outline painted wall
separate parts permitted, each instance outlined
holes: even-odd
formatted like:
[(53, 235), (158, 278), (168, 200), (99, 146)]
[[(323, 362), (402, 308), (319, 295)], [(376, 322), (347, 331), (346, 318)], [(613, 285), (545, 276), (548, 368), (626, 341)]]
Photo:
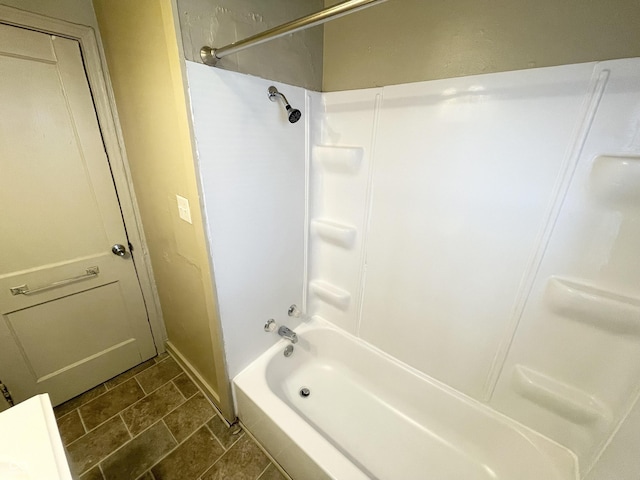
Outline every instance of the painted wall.
[(640, 59), (519, 71), (326, 94), (312, 108), (324, 110), (324, 118), (314, 126), (322, 135), (311, 151), (308, 313), (323, 317), (408, 364), (505, 413), (575, 451), (586, 474), (612, 433), (622, 424), (640, 393), (640, 270), (637, 266), (638, 214), (640, 183)]
[[(319, 10), (323, 8), (323, 0), (178, 0), (179, 15), (186, 60), (200, 62), (199, 52), (202, 46), (223, 46)], [(322, 68), (323, 28), (321, 26), (284, 37), (225, 58), (218, 64), (221, 68), (253, 75), (320, 91), (322, 83)]]
[[(214, 350), (222, 344), (216, 332), (217, 308), (201, 211), (197, 180), (177, 36), (171, 2), (164, 0), (96, 0), (94, 4), (103, 41), (129, 162), (151, 258), (170, 345), (184, 357), (211, 388), (214, 396), (222, 395), (226, 385), (226, 376), (221, 352)], [(192, 224), (179, 218), (176, 194), (189, 200)], [(153, 45), (153, 55), (149, 55), (149, 45)]]
[[(269, 317), (293, 329), (298, 323), (286, 315), (290, 304), (302, 305), (305, 251), (304, 229), (305, 217), (306, 136), (308, 118), (303, 89), (215, 68), (187, 61), (189, 86), (210, 244), (215, 271), (222, 326), (230, 379), (279, 339), (276, 333), (265, 333), (263, 326)], [(273, 84), (286, 95), (291, 104), (302, 111), (303, 118), (295, 124), (289, 124), (282, 104), (269, 101), (267, 90)]]
[[(385, 3), (326, 24), (324, 34), (324, 70), (323, 91), (331, 91), (388, 85), (434, 79), (619, 58), (640, 56), (640, 3), (636, 0), (543, 0), (539, 1), (481, 0), (430, 1), (418, 0), (390, 0)], [(326, 0), (327, 7), (338, 0)]]

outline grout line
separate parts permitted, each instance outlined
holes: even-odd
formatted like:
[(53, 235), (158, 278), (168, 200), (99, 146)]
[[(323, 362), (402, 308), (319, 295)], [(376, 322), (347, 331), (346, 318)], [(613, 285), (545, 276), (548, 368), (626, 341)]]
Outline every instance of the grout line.
[[(83, 395), (101, 386), (105, 386), (105, 390), (101, 394), (96, 397), (81, 403), (73, 409), (78, 409), (86, 405), (96, 399), (105, 394), (108, 390), (105, 383), (101, 383), (80, 394), (57, 406), (56, 408), (58, 408), (73, 400), (78, 397)], [(63, 415), (59, 416), (56, 415), (56, 419), (65, 416), (72, 411), (71, 411)], [(54, 412), (55, 413), (55, 408)]]
[[(121, 382), (111, 387), (109, 387), (108, 383), (127, 373), (132, 370), (149, 361), (150, 360), (146, 360), (146, 361), (139, 364), (106, 381), (104, 384), (107, 390), (107, 391), (111, 390), (115, 388), (141, 373), (152, 367), (156, 365), (155, 361), (151, 364), (139, 372), (135, 374)], [(152, 360), (154, 359), (149, 359)]]
[[(164, 417), (159, 421), (162, 422), (165, 427), (169, 432), (171, 437), (176, 443), (176, 447), (180, 445), (182, 443), (180, 442), (179, 442), (173, 433), (164, 420), (165, 417)], [(196, 431), (198, 430), (197, 428)]]
[[(86, 429), (89, 430), (81, 437), (77, 439), (70, 443), (74, 443), (81, 438), (94, 431), (108, 422), (121, 413), (119, 412), (118, 412), (113, 415), (90, 430)], [(82, 420), (82, 416), (80, 414), (81, 418)]]
[(130, 440), (134, 438), (134, 436), (128, 426), (127, 423), (122, 415), (122, 411), (117, 414), (119, 416), (123, 423), (125, 427), (125, 428), (131, 437)]
[[(174, 452), (181, 446), (191, 438), (191, 437), (203, 427), (199, 427), (193, 432), (184, 439), (183, 441), (179, 443), (165, 454), (165, 455), (161, 457), (148, 469), (149, 471), (163, 461)], [(213, 464), (204, 471), (206, 472)], [(170, 430), (169, 431), (170, 434), (173, 435)], [(214, 434), (214, 438), (216, 438), (215, 436)], [(166, 422), (165, 425), (166, 427)], [(175, 441), (175, 436), (174, 439)]]
[(237, 422), (242, 428), (243, 432), (247, 435), (249, 439), (255, 443), (266, 456), (270, 461), (270, 462), (281, 474), (286, 480), (292, 480), (292, 477), (288, 474), (274, 457), (263, 445), (249, 430), (245, 428), (241, 421)]
[(59, 431), (60, 427), (59, 422), (63, 420), (65, 417), (69, 416), (75, 412), (76, 410), (79, 419), (83, 428), (84, 434), (77, 438), (81, 438), (83, 436), (88, 432), (81, 415), (80, 414), (79, 408), (75, 408), (69, 412), (59, 417), (55, 418), (58, 429)]
[[(225, 449), (224, 453), (204, 471), (202, 475), (203, 475), (216, 465), (223, 458), (228, 454), (233, 446), (243, 437), (244, 433), (245, 433), (243, 428), (242, 430), (242, 434), (238, 435), (238, 438), (230, 445), (228, 449)], [(212, 432), (210, 428), (205, 423), (205, 425), (213, 435), (216, 440), (222, 445), (222, 444), (216, 435)], [(223, 448), (224, 450), (224, 446), (222, 446)]]
[[(136, 377), (139, 376), (137, 375), (131, 378), (135, 379), (145, 395), (150, 395), (169, 383), (173, 383), (173, 380), (182, 374), (182, 372), (172, 377), (162, 384), (156, 388), (147, 393), (143, 386), (141, 384)], [(177, 388), (180, 393), (180, 391), (176, 385), (176, 390)]]
[[(223, 445), (221, 441), (218, 437), (208, 425), (209, 421), (207, 421), (204, 425), (207, 429), (213, 436), (215, 440), (219, 443), (225, 454), (228, 450), (224, 445)], [(230, 445), (229, 449), (232, 447)]]
[[(164, 386), (173, 382), (170, 380), (165, 383), (150, 393), (145, 395), (135, 402), (125, 407), (90, 430), (86, 427), (79, 408), (77, 408), (85, 433), (85, 434), (71, 442), (68, 445), (72, 444), (79, 440), (89, 433), (95, 430), (111, 420), (116, 416), (120, 416), (120, 418), (123, 422), (131, 438), (135, 438), (149, 428), (157, 423), (157, 421), (137, 434), (138, 435), (133, 435), (121, 414)], [(186, 403), (186, 399), (162, 417), (158, 420), (161, 420), (178, 408)], [(122, 385), (128, 381), (135, 380), (138, 384), (143, 392), (144, 394), (144, 391), (135, 376), (127, 380), (118, 386)], [(105, 394), (103, 394), (90, 401), (96, 400), (99, 398)], [(180, 390), (173, 384), (176, 389), (180, 394)], [(73, 412), (73, 409), (72, 411), (64, 415), (65, 416)]]
[[(90, 433), (94, 432), (97, 429), (115, 418), (115, 417), (119, 416), (122, 411), (118, 412), (107, 419), (90, 430), (82, 436), (65, 446), (66, 447), (67, 447), (78, 441), (83, 438)], [(123, 422), (126, 428), (127, 426), (126, 424), (123, 420)], [(122, 417), (120, 417), (121, 419), (122, 421)]]
[(97, 468), (100, 473), (102, 479), (104, 480), (106, 478), (103, 471), (101, 466), (101, 462), (99, 462), (97, 466)]
[[(151, 477), (155, 480), (155, 477), (150, 470), (161, 462), (187, 441), (197, 432), (203, 427), (207, 429), (222, 448), (223, 452), (214, 463), (207, 467), (200, 478), (241, 439), (244, 434), (244, 430), (227, 449), (218, 437), (207, 424), (218, 415), (220, 419), (226, 427), (226, 422), (216, 405), (212, 402), (197, 384), (190, 377), (179, 364), (180, 368), (180, 373), (169, 379), (157, 388), (147, 394), (137, 377), (150, 368), (163, 362), (172, 357), (169, 354), (165, 359), (148, 367), (137, 374), (120, 383), (112, 388), (108, 388), (104, 382), (103, 385), (105, 390), (99, 395), (75, 408), (78, 412), (85, 433), (80, 437), (69, 444), (70, 445), (117, 417), (122, 421), (128, 434), (131, 438), (108, 454), (97, 463), (98, 468), (104, 480), (104, 473), (101, 466), (104, 461), (112, 456), (121, 449), (125, 447), (141, 434), (161, 422), (169, 432), (175, 443), (174, 447), (145, 471), (150, 473)], [(184, 400), (154, 423), (134, 436), (124, 419), (122, 414), (142, 400), (169, 384), (173, 386)], [(143, 393), (143, 397), (122, 409), (107, 419), (90, 430), (87, 428), (80, 412), (80, 407), (88, 404), (96, 400), (111, 391), (123, 385), (133, 379)], [(189, 400), (195, 397), (199, 392), (213, 408), (213, 415), (206, 420), (181, 442), (179, 442), (164, 420), (167, 416), (182, 406)], [(191, 396), (187, 398), (178, 387), (174, 380), (182, 374), (196, 386), (196, 392)], [(72, 411), (58, 418), (61, 418), (72, 413)]]
[(207, 401), (212, 405), (216, 412), (224, 422), (225, 424), (230, 425), (226, 420), (220, 409), (216, 404), (210, 397), (208, 393), (203, 390), (200, 386), (199, 381), (196, 381), (190, 372), (184, 368), (182, 364), (176, 359), (178, 358), (173, 356), (175, 355), (168, 350), (167, 351), (168, 357), (173, 359), (180, 368), (182, 372), (194, 385), (198, 391), (202, 393)]
[[(146, 399), (167, 385), (172, 384), (179, 394), (180, 394), (180, 391), (171, 380), (163, 384), (159, 387), (148, 394), (146, 394), (141, 398), (128, 406), (122, 409), (119, 413), (121, 413), (132, 408), (137, 404)], [(182, 400), (179, 404), (164, 415), (159, 419), (161, 419), (175, 410), (186, 403), (186, 400)], [(180, 396), (184, 398), (185, 396), (181, 395)], [(156, 422), (152, 423), (155, 424)]]
[(265, 473), (271, 464), (271, 461), (269, 461), (269, 462), (265, 467), (261, 473), (256, 477), (256, 480), (260, 480), (260, 479)]
[[(187, 398), (186, 396), (180, 389), (176, 384), (175, 382), (175, 378), (177, 378), (176, 376), (174, 379), (170, 381), (176, 388), (180, 394), (184, 399), (185, 401), (192, 397)], [(179, 374), (178, 376), (180, 376)]]
[[(114, 455), (122, 449), (131, 443), (137, 436), (128, 440), (107, 455), (98, 462), (98, 465), (100, 465), (106, 460)], [(143, 433), (159, 423), (159, 421), (157, 421), (147, 428), (138, 434), (139, 435)], [(125, 426), (127, 429), (127, 431), (130, 435), (130, 433), (128, 429), (125, 422)], [(170, 451), (170, 452), (174, 450), (175, 448)], [(115, 414), (114, 417), (110, 417), (115, 418)], [(86, 473), (86, 470), (85, 472), (82, 473)]]
[(78, 438), (81, 438), (89, 432), (89, 430), (86, 425), (82, 416), (79, 408), (75, 409), (77, 410), (78, 417), (79, 417), (83, 428), (85, 433), (80, 437)]

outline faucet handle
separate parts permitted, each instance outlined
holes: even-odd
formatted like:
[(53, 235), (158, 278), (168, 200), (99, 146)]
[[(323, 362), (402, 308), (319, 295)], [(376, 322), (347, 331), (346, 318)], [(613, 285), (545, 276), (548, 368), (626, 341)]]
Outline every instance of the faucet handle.
[(293, 304), (289, 307), (288, 311), (288, 315), (289, 317), (300, 318), (302, 315), (302, 311), (294, 304)]
[(312, 318), (307, 314), (297, 307), (298, 306), (294, 304), (289, 307), (288, 312), (287, 312), (289, 317), (296, 318), (304, 321), (308, 321)]
[(277, 326), (275, 321), (274, 319), (270, 319), (266, 321), (264, 325), (264, 331), (270, 333), (270, 332), (274, 332)]

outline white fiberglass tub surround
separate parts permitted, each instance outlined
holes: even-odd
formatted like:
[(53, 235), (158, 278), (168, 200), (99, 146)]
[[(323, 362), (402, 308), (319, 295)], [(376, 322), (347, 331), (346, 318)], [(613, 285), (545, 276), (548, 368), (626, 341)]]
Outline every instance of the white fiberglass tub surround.
[[(640, 62), (639, 58), (467, 77), (344, 92), (317, 93), (275, 83), (303, 113), (303, 120), (291, 126), (278, 105), (268, 101), (266, 91), (274, 82), (187, 62), (198, 155), (230, 376), (236, 376), (236, 397), (241, 419), (296, 479), (328, 478), (502, 478), (543, 480), (575, 477), (571, 454), (499, 415), (495, 410), (569, 449), (577, 457), (584, 480), (637, 480), (640, 463), (640, 272), (636, 261), (640, 232)], [(257, 319), (278, 318), (292, 302), (348, 334), (303, 331), (292, 359), (282, 357), (283, 344), (260, 356), (280, 338), (263, 332)], [(384, 362), (387, 354), (415, 371)], [(301, 386), (312, 389), (306, 400), (297, 395)]]
[[(245, 425), (295, 479), (330, 478), (345, 480), (367, 479), (492, 480), (573, 480), (577, 478), (577, 464), (572, 453), (559, 445), (479, 403), (403, 365), (356, 338), (333, 327), (318, 318), (297, 329), (299, 340), (291, 357), (284, 357), (285, 341), (280, 341), (233, 380), (239, 417)], [(299, 394), (303, 386), (311, 392), (306, 398)]]

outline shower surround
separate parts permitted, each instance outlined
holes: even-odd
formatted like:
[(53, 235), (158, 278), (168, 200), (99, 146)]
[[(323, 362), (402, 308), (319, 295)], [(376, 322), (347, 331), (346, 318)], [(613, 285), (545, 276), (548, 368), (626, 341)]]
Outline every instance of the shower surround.
[[(260, 328), (269, 316), (295, 327), (285, 313), (289, 303), (305, 304), (308, 313), (324, 319), (405, 364), (510, 417), (570, 449), (579, 459), (581, 478), (603, 480), (613, 473), (621, 480), (634, 469), (630, 453), (640, 440), (627, 434), (638, 422), (640, 382), (640, 222), (640, 59), (631, 59), (432, 81), (373, 89), (322, 94), (275, 84), (303, 114), (302, 121), (290, 126), (279, 107), (267, 100), (267, 88), (273, 82), (187, 63), (205, 205), (229, 368), (233, 377), (278, 340)], [(621, 456), (628, 464), (619, 468)]]

